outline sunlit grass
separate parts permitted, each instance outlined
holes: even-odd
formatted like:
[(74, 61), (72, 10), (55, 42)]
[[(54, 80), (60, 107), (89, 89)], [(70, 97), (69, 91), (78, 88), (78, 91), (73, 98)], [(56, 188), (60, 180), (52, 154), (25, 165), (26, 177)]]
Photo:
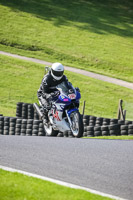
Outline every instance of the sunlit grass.
[(132, 65), (133, 61), (133, 50), (132, 46), (133, 42), (133, 26), (132, 22), (133, 16), (133, 3), (131, 0), (125, 1), (116, 1), (110, 0), (106, 2), (102, 0), (101, 1), (95, 0), (83, 1), (79, 0), (75, 1), (67, 0), (57, 1), (47, 0), (38, 0), (32, 1), (24, 0), (17, 1), (1, 0), (0, 11), (0, 49), (6, 51), (31, 57), (39, 58), (47, 61), (54, 62), (56, 61), (61, 62), (65, 65), (71, 66), (119, 78), (128, 81), (133, 82), (133, 69)]
[[(38, 64), (32, 63), (34, 62), (29, 62), (5, 56), (0, 55), (1, 64), (0, 67), (0, 113), (9, 116), (15, 116), (16, 112), (16, 103), (19, 102), (31, 103), (38, 102), (37, 95), (37, 91), (39, 87), (44, 74), (44, 65)], [(129, 89), (94, 79), (78, 74), (66, 71), (65, 72), (70, 82), (76, 87), (79, 87), (81, 91), (81, 97), (80, 110), (82, 114), (83, 102), (86, 101), (85, 114), (99, 116), (104, 117), (117, 118), (118, 103), (120, 98), (130, 103), (133, 98), (133, 91)], [(132, 111), (127, 111), (130, 112)]]

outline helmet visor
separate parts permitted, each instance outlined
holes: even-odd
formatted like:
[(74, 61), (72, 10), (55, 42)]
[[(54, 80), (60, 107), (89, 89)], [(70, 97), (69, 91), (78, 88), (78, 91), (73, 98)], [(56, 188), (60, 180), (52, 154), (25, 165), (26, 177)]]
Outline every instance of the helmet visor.
[(64, 71), (54, 71), (52, 68), (52, 72), (54, 76), (59, 77), (63, 76)]

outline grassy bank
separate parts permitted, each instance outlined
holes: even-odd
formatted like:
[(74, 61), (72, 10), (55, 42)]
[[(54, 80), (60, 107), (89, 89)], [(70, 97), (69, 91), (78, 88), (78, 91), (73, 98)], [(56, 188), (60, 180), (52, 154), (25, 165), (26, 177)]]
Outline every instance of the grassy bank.
[(61, 0), (34, 0), (36, 1), (28, 0), (13, 1), (7, 0), (0, 0), (0, 49), (6, 51), (32, 57), (34, 57), (53, 62), (58, 61), (63, 62), (63, 64), (99, 73), (118, 78), (128, 81), (133, 82), (133, 69), (132, 65), (133, 61), (133, 50), (132, 46), (133, 42), (133, 26), (132, 22), (133, 18), (133, 2), (130, 0), (127, 1), (121, 0), (116, 1), (112, 0), (107, 1), (99, 0), (101, 1), (95, 0), (83, 1), (79, 0), (75, 1), (67, 0), (69, 1)]
[(41, 180), (39, 179), (30, 177), (17, 173), (8, 172), (0, 169), (0, 194), (1, 200), (12, 200), (10, 199), (19, 200), (49, 200), (89, 200), (96, 200), (94, 199), (101, 200), (108, 200), (111, 198), (103, 197), (102, 197), (98, 195), (92, 194), (88, 192), (81, 190), (71, 189), (66, 187), (60, 186), (50, 182)]
[[(16, 108), (16, 102), (23, 102), (32, 103), (37, 102), (37, 98), (36, 94), (41, 82), (42, 78), (44, 74), (44, 65), (37, 64), (13, 58), (6, 56), (0, 55), (1, 64), (0, 67), (0, 112), (6, 116), (15, 116)], [(128, 102), (131, 102), (133, 98), (133, 91), (129, 89), (108, 83), (98, 80), (94, 79), (78, 74), (65, 71), (65, 73), (72, 84), (76, 87), (76, 86), (80, 88), (82, 97), (81, 100), (80, 111), (82, 112), (83, 101), (86, 100), (86, 105), (85, 114), (93, 115), (98, 116), (105, 117), (116, 118), (117, 112), (118, 102), (120, 98)]]

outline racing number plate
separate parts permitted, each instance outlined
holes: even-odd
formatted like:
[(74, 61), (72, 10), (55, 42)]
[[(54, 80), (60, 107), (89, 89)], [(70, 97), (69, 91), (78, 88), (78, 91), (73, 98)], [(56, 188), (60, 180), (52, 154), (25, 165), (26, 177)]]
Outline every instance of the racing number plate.
[(68, 96), (71, 100), (76, 98), (76, 96), (73, 92), (73, 94), (69, 94)]

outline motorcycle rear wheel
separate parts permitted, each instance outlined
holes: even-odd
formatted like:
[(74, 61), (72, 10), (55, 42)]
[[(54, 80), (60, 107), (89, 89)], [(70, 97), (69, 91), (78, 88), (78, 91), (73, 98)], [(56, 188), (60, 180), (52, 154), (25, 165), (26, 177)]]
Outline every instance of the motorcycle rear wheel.
[(83, 121), (81, 116), (79, 112), (77, 111), (75, 111), (71, 113), (70, 116), (71, 122), (72, 124), (71, 129), (73, 136), (78, 138), (83, 136)]
[(59, 131), (55, 131), (49, 123), (46, 125), (44, 123), (44, 129), (47, 137), (48, 136), (57, 136), (58, 132)]

